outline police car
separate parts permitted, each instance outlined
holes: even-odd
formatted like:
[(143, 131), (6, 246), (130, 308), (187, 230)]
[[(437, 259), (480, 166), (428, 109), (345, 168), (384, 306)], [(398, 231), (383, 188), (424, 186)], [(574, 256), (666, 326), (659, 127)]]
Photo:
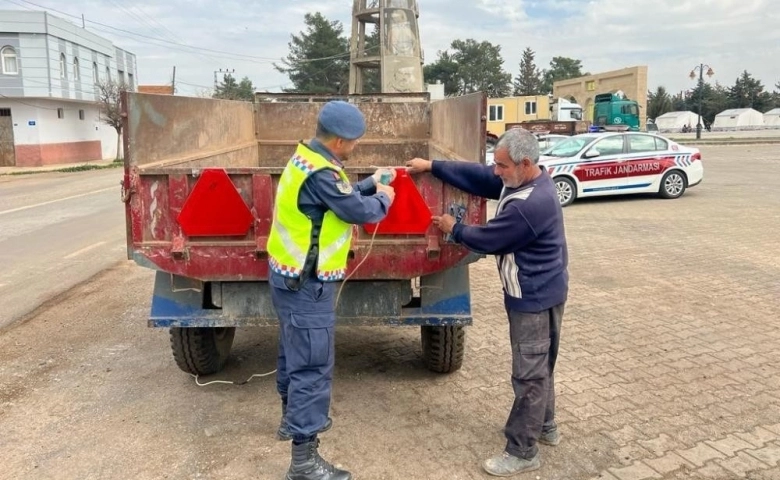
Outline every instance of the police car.
[(670, 199), (682, 196), (686, 189), (700, 183), (704, 177), (700, 151), (695, 148), (685, 147), (658, 135), (635, 132), (618, 133), (597, 133), (576, 135), (555, 145), (541, 153), (539, 164), (548, 171), (555, 183), (560, 204), (565, 207), (578, 198), (622, 194), (647, 193), (658, 193), (661, 197)]

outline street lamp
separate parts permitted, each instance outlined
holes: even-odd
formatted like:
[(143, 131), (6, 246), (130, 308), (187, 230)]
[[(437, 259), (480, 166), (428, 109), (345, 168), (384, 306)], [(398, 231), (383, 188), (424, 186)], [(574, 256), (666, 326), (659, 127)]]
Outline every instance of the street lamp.
[(689, 76), (693, 81), (696, 77), (696, 71), (699, 70), (699, 84), (700, 92), (699, 96), (698, 115), (698, 121), (696, 129), (696, 140), (701, 138), (702, 123), (701, 118), (702, 107), (703, 87), (703, 74), (705, 73), (704, 68), (707, 68), (706, 74), (710, 77), (714, 75), (713, 69), (709, 65), (703, 64), (699, 64), (701, 65), (694, 67)]

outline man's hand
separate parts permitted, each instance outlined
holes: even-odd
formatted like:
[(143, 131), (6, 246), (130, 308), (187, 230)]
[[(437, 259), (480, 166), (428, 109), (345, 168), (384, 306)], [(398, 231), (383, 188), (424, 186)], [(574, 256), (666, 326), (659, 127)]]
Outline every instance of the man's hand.
[(396, 170), (389, 168), (380, 168), (372, 175), (375, 185), (380, 185), (383, 175), (389, 175), (390, 179), (387, 183), (388, 185), (394, 181), (396, 177)]
[(390, 203), (392, 204), (394, 200), (395, 196), (394, 188), (384, 184), (378, 183), (376, 186), (377, 193), (385, 193), (390, 199)]
[(407, 171), (412, 174), (422, 173), (426, 172), (430, 172), (432, 168), (432, 161), (420, 158), (415, 158), (406, 162)]
[(456, 222), (455, 218), (450, 215), (446, 214), (441, 216), (433, 216), (432, 218), (433, 224), (443, 232), (449, 234), (453, 233), (454, 226)]

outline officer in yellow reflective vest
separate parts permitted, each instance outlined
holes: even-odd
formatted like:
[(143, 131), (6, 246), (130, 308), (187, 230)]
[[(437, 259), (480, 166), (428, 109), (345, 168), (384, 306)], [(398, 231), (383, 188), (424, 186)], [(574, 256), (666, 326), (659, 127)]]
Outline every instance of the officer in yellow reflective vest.
[(300, 143), (281, 176), (276, 194), (274, 217), (268, 243), (271, 295), (280, 323), (280, 336), (277, 373), (277, 388), (282, 400), (282, 417), (277, 436), (280, 440), (292, 440), (292, 458), (286, 480), (350, 480), (351, 473), (336, 468), (319, 456), (317, 434), (332, 427), (329, 411), (334, 360), (335, 298), (338, 282), (344, 279), (354, 224), (376, 223), (385, 217), (394, 198), (394, 190), (378, 181), (387, 170), (381, 170), (360, 182), (351, 185), (341, 163), (347, 160), (366, 128), (363, 114), (352, 104), (340, 100), (325, 103), (319, 114), (316, 135), (308, 144)]

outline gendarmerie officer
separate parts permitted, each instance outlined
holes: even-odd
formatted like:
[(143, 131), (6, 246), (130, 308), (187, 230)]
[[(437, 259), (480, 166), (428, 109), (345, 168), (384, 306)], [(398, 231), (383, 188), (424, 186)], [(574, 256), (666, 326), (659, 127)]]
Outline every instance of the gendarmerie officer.
[(282, 400), (282, 419), (277, 435), (280, 440), (292, 440), (292, 459), (286, 480), (350, 480), (351, 473), (336, 468), (319, 456), (317, 434), (330, 428), (329, 410), (334, 362), (335, 297), (336, 286), (345, 276), (353, 224), (377, 223), (386, 216), (394, 197), (394, 189), (380, 183), (381, 174), (395, 171), (379, 169), (374, 175), (352, 185), (344, 172), (342, 162), (347, 160), (366, 129), (364, 116), (355, 105), (339, 100), (324, 104), (319, 114), (315, 138), (307, 143), (300, 143), (281, 176), (276, 194), (274, 216), (268, 243), (272, 302), (281, 324), (277, 372), (277, 388)]

